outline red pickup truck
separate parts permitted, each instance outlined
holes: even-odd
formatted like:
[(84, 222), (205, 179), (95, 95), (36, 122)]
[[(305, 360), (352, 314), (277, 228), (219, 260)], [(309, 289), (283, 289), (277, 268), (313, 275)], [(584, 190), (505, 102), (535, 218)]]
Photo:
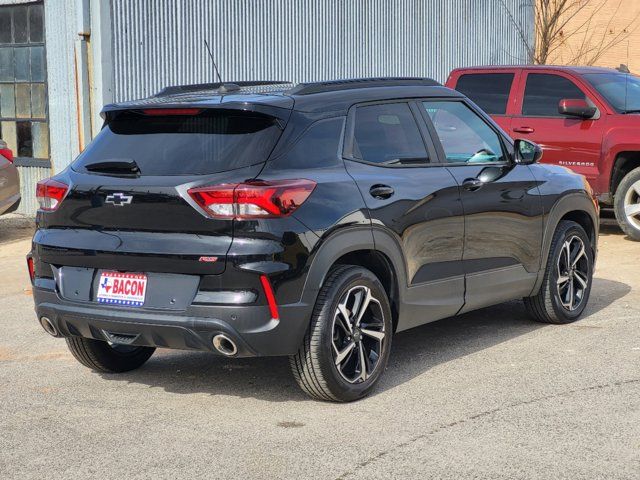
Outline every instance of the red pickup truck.
[(586, 177), (603, 205), (614, 207), (616, 218), (624, 232), (632, 239), (640, 241), (640, 78), (614, 69), (589, 67), (526, 66), (456, 68), (451, 73), (445, 85), (463, 93), (489, 114), (511, 137), (529, 139), (539, 144), (544, 150), (542, 162), (566, 166)]

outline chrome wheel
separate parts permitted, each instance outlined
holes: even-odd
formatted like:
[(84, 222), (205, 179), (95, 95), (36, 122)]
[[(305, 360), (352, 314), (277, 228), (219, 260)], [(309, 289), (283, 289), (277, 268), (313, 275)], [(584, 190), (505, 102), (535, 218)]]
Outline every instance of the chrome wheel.
[(633, 225), (636, 229), (640, 229), (640, 181), (633, 183), (627, 191), (624, 198), (624, 213), (629, 224)]
[(360, 383), (365, 381), (375, 372), (382, 354), (386, 335), (385, 329), (384, 314), (380, 303), (372, 294), (371, 289), (365, 286), (357, 286), (350, 289), (342, 298), (334, 314), (332, 328), (332, 348), (335, 367), (343, 379), (350, 383)]
[(557, 291), (561, 303), (564, 308), (569, 311), (574, 311), (580, 307), (584, 299), (590, 280), (590, 265), (584, 242), (580, 237), (574, 235), (565, 240), (557, 261)]

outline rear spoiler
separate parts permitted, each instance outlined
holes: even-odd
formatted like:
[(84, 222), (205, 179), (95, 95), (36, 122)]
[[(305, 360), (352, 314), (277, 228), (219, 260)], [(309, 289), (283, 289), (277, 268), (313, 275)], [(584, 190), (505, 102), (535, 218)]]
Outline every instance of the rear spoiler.
[(130, 102), (119, 104), (110, 104), (105, 106), (100, 113), (101, 117), (106, 121), (114, 117), (118, 112), (160, 109), (198, 109), (202, 110), (211, 109), (238, 110), (260, 113), (274, 117), (285, 122), (289, 119), (294, 103), (291, 97), (284, 96), (278, 97), (279, 102), (267, 103), (260, 102), (262, 96), (247, 96), (243, 101), (227, 99), (220, 98), (216, 104), (211, 98), (208, 102), (173, 102), (169, 101), (155, 102), (148, 100), (144, 100), (137, 102)]

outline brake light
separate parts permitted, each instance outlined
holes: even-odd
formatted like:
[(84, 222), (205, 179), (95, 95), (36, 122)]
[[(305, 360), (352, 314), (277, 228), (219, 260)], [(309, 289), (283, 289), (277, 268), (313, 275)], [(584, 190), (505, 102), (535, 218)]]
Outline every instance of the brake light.
[(197, 115), (203, 110), (195, 108), (161, 108), (159, 109), (147, 109), (143, 110), (143, 114), (151, 116), (180, 116), (178, 115), (186, 116)]
[(13, 153), (11, 149), (7, 148), (0, 148), (0, 155), (1, 155), (6, 158), (9, 162), (13, 162)]
[(200, 207), (205, 210), (207, 214), (214, 218), (243, 220), (249, 219), (283, 217), (289, 215), (305, 202), (316, 186), (316, 182), (303, 179), (293, 180), (258, 181), (235, 184), (224, 184), (215, 186), (194, 188), (189, 190), (189, 194)]
[(46, 211), (55, 211), (66, 195), (69, 189), (68, 185), (58, 181), (50, 179), (46, 179), (37, 183), (36, 190), (36, 196), (41, 210)]
[(30, 278), (32, 283), (34, 283), (35, 279), (35, 272), (34, 261), (32, 257), (28, 255), (27, 260), (27, 265)]

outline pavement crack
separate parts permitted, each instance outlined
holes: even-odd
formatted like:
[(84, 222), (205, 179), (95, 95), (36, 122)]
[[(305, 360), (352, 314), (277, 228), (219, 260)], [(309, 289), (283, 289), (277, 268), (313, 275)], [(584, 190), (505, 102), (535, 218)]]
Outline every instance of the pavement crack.
[(378, 453), (355, 465), (354, 468), (341, 474), (334, 480), (345, 480), (355, 475), (360, 470), (375, 462), (393, 452), (401, 450), (419, 441), (448, 429), (454, 427), (486, 417), (493, 415), (502, 411), (521, 406), (525, 406), (558, 398), (570, 396), (577, 393), (628, 385), (631, 384), (640, 383), (640, 378), (638, 378), (588, 386), (533, 398), (528, 400), (524, 400), (507, 404), (501, 407), (495, 408), (481, 412), (453, 422), (441, 425), (427, 432), (412, 437)]

